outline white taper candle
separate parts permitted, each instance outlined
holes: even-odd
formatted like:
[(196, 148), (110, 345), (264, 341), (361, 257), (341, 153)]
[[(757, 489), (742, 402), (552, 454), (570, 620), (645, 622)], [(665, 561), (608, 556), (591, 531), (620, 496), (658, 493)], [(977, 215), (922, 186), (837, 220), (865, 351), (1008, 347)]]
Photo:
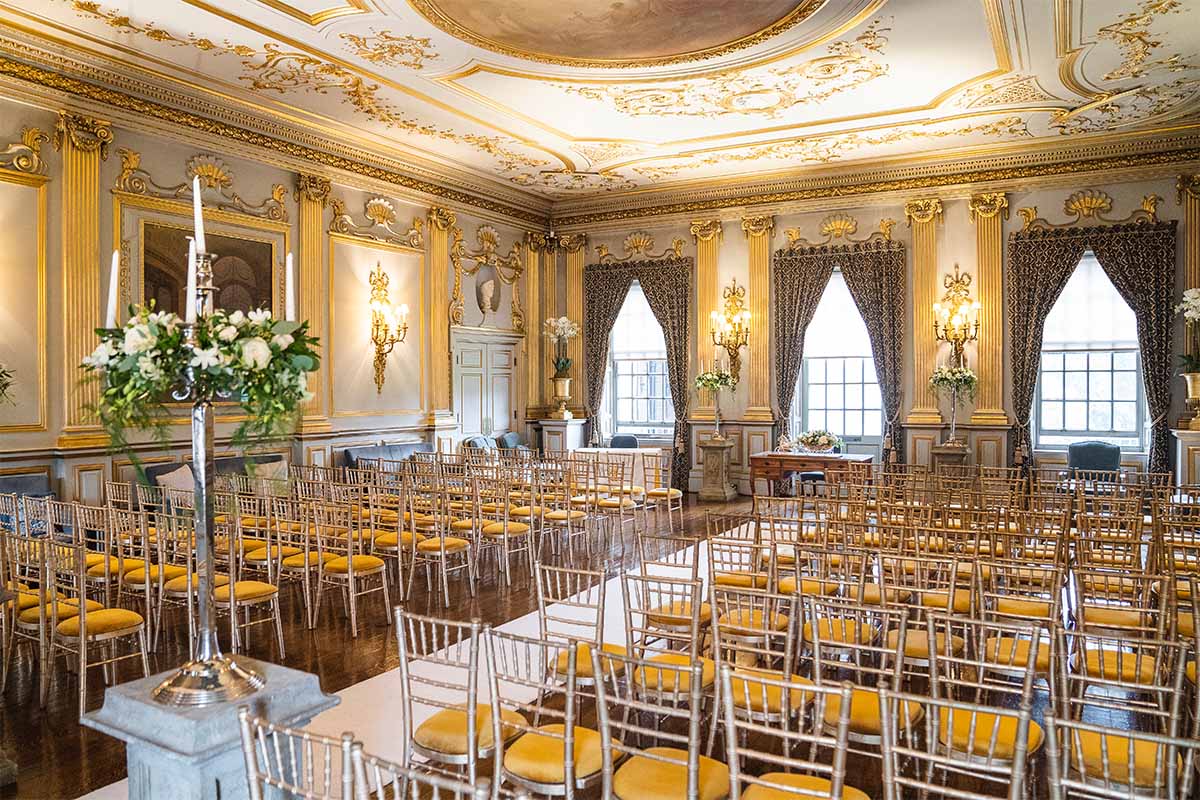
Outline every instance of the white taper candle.
[(187, 323), (194, 323), (196, 319), (196, 302), (197, 298), (196, 279), (197, 264), (196, 251), (196, 243), (193, 237), (187, 237), (189, 242), (188, 251), (188, 262), (187, 281), (185, 299), (185, 319)]
[(203, 209), (202, 205), (200, 177), (197, 174), (193, 179), (193, 201), (194, 223), (196, 247), (198, 253), (202, 254), (207, 252), (203, 223)]
[(119, 266), (120, 256), (118, 251), (114, 249), (112, 256), (108, 292), (106, 316), (106, 329), (113, 329), (117, 327), (117, 310), (119, 279)]

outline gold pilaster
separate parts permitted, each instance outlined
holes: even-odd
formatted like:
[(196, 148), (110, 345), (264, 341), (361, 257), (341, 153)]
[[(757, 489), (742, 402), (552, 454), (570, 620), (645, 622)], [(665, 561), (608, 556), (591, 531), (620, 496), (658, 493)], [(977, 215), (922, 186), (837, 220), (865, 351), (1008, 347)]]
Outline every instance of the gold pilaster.
[[(713, 354), (711, 314), (718, 306), (718, 254), (723, 233), (721, 221), (717, 219), (692, 221), (689, 232), (695, 239), (697, 247), (697, 257), (695, 279), (696, 320), (696, 333), (695, 350), (697, 361), (691, 370), (693, 377), (700, 372), (700, 362), (711, 362)], [(693, 418), (702, 420), (715, 418), (715, 409), (711, 401), (711, 392), (700, 392), (700, 402), (690, 411)]]
[(914, 363), (914, 402), (905, 422), (911, 424), (940, 424), (942, 420), (936, 397), (927, 382), (936, 364), (937, 343), (933, 331), (933, 305), (938, 284), (937, 267), (937, 225), (942, 221), (943, 209), (939, 198), (926, 198), (911, 201), (905, 204), (906, 223), (913, 229), (913, 287), (914, 320), (913, 341)]
[(538, 317), (541, 307), (541, 263), (547, 250), (546, 234), (527, 231), (523, 248), (525, 264), (524, 273), (525, 297), (524, 306), (535, 318), (526, 325), (525, 338), (526, 370), (526, 419), (540, 419), (544, 411), (541, 406), (544, 378), (543, 374), (544, 362), (542, 347), (542, 317)]
[[(324, 259), (324, 211), (329, 202), (332, 188), (330, 179), (301, 173), (297, 178), (296, 197), (299, 203), (299, 270), (298, 281), (300, 320), (309, 322), (309, 332), (320, 339), (328, 359), (330, 352), (326, 338), (328, 311), (328, 297)], [(327, 417), (326, 379), (325, 372), (328, 367), (323, 361), (318, 373), (309, 377), (309, 388), (314, 398), (305, 406), (301, 426), (303, 433), (329, 430), (331, 426)]]
[(748, 348), (749, 404), (743, 416), (746, 421), (772, 422), (774, 418), (772, 410), (770, 379), (771, 371), (770, 356), (770, 311), (771, 248), (774, 225), (773, 215), (743, 217), (742, 228), (749, 242), (750, 341)]
[(431, 413), (431, 420), (452, 415), (451, 372), (450, 319), (450, 295), (448, 289), (451, 270), (451, 251), (461, 247), (461, 232), (456, 226), (457, 218), (453, 211), (436, 206), (429, 209), (430, 234), (429, 241), (429, 273), (432, 277), (430, 294), (431, 314), (431, 357), (429, 406)]
[[(1200, 174), (1179, 176), (1176, 187), (1177, 191), (1177, 200), (1184, 208), (1184, 254), (1185, 288), (1193, 288), (1200, 287)], [(1196, 355), (1191, 337), (1187, 337), (1186, 349), (1189, 355)]]
[[(558, 297), (558, 259), (559, 247), (557, 241), (551, 240), (549, 249), (544, 252), (542, 275), (541, 320), (560, 316)], [(550, 374), (547, 365), (543, 364), (543, 369), (547, 370), (544, 374), (546, 378), (541, 384), (540, 405), (546, 409), (553, 409), (555, 405), (553, 399), (553, 386), (549, 379)], [(543, 358), (549, 358), (548, 350), (543, 350)]]
[[(54, 138), (54, 148), (62, 153), (62, 193), (63, 309), (63, 382), (65, 409), (64, 435), (59, 446), (89, 446), (105, 440), (90, 409), (99, 401), (99, 385), (95, 382), (80, 384), (80, 363), (97, 345), (94, 329), (104, 324), (101, 309), (108, 292), (101, 285), (101, 264), (109, 264), (100, 254), (99, 204), (100, 194), (100, 162), (106, 159), (114, 136), (107, 122), (65, 112), (59, 112)], [(118, 324), (124, 315), (122, 309), (118, 315)]]
[[(584, 315), (583, 281), (586, 252), (587, 235), (583, 233), (561, 236), (560, 243), (566, 254), (567, 317), (582, 326)], [(583, 416), (582, 405), (584, 386), (584, 360), (583, 335), (570, 339), (568, 347), (568, 356), (572, 362), (570, 373), (572, 380), (572, 401), (571, 410), (578, 416)]]
[(976, 370), (979, 378), (979, 388), (976, 405), (971, 418), (972, 424), (1008, 426), (1010, 420), (1004, 408), (1003, 329), (1003, 220), (1010, 216), (1007, 195), (1003, 192), (976, 194), (969, 200), (969, 215), (976, 228), (977, 265), (976, 272), (977, 297), (981, 305), (979, 316), (979, 329)]

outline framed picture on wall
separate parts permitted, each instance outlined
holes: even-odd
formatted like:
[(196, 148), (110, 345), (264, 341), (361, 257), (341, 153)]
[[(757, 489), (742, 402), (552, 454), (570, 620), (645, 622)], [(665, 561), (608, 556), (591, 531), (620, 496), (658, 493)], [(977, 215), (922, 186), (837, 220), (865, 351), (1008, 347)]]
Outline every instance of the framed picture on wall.
[[(230, 235), (213, 231), (206, 236), (208, 250), (214, 254), (213, 277), (216, 289), (215, 306), (230, 312), (237, 310), (247, 312), (260, 308), (273, 309), (275, 283), (275, 242), (270, 238), (258, 238)], [(142, 226), (142, 294), (145, 301), (154, 300), (157, 309), (183, 314), (183, 300), (186, 287), (188, 242), (186, 237), (191, 234), (191, 227), (172, 223), (145, 220)]]

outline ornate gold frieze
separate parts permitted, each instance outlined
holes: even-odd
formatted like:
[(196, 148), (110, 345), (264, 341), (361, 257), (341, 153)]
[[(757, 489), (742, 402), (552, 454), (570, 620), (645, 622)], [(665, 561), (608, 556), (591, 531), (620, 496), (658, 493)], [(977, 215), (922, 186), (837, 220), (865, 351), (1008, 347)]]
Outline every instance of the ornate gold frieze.
[(46, 174), (46, 165), (41, 156), (41, 146), (50, 140), (49, 135), (35, 127), (25, 127), (21, 129), (20, 142), (10, 143), (0, 154), (0, 168), (10, 169), (19, 172), (31, 174)]
[(587, 191), (613, 191), (634, 188), (638, 185), (628, 178), (609, 172), (591, 172), (564, 170), (543, 170), (537, 173), (529, 172), (522, 172), (510, 177), (510, 181), (523, 187), (540, 189), (551, 195)]
[(733, 114), (775, 117), (796, 107), (818, 103), (888, 74), (888, 67), (880, 61), (888, 43), (885, 33), (889, 31), (877, 18), (856, 38), (829, 43), (828, 54), (783, 67), (748, 69), (721, 73), (715, 76), (671, 82), (649, 87), (619, 83), (599, 85), (568, 86), (567, 91), (592, 100), (611, 103), (618, 112), (631, 116), (681, 116), (712, 117)]
[(769, 236), (774, 227), (774, 217), (770, 215), (761, 216), (752, 216), (743, 216), (741, 224), (742, 230), (747, 237), (751, 237), (765, 235)]
[(723, 234), (723, 228), (720, 219), (713, 219), (709, 220), (698, 220), (690, 222), (689, 232), (697, 241), (706, 242), (721, 238)]
[(937, 198), (925, 198), (907, 202), (904, 208), (907, 226), (911, 226), (914, 222), (921, 223), (927, 223), (932, 221), (936, 218), (939, 223), (942, 219), (943, 209), (941, 200)]
[(587, 240), (587, 233), (570, 233), (562, 235), (559, 239), (559, 245), (566, 253), (577, 253), (586, 246)]
[(1005, 219), (1009, 218), (1009, 206), (1007, 196), (1004, 192), (990, 192), (972, 196), (968, 205), (970, 222), (974, 222), (978, 218), (990, 218), (1002, 213)]
[(1148, 62), (1150, 56), (1162, 43), (1161, 36), (1151, 32), (1151, 28), (1158, 18), (1167, 14), (1178, 14), (1184, 6), (1179, 0), (1139, 0), (1137, 10), (1124, 15), (1114, 22), (1098, 28), (1098, 38), (1113, 42), (1122, 52), (1122, 63), (1103, 76), (1103, 80), (1112, 81), (1143, 77), (1149, 69), (1158, 66), (1178, 67), (1180, 56), (1177, 54), (1160, 62)]
[(1177, 204), (1183, 205), (1185, 198), (1194, 199), (1200, 199), (1200, 174), (1194, 174), (1190, 175), (1180, 175), (1177, 180), (1176, 186)]
[(235, 211), (276, 221), (288, 221), (286, 205), (287, 189), (283, 184), (274, 184), (269, 197), (256, 204), (247, 202), (233, 189), (234, 175), (218, 156), (199, 154), (189, 159), (185, 165), (185, 181), (172, 186), (160, 184), (141, 166), (141, 154), (128, 148), (118, 148), (122, 166), (115, 183), (115, 190), (133, 194), (172, 199), (189, 198), (192, 194), (192, 179), (199, 176), (202, 190), (215, 191), (219, 198), (216, 207), (222, 210)]
[(655, 246), (655, 240), (649, 232), (643, 231), (635, 231), (627, 236), (623, 243), (624, 256), (617, 256), (610, 252), (607, 244), (601, 244), (596, 247), (599, 263), (611, 263), (624, 262), (636, 259), (657, 259), (671, 256), (681, 257), (684, 240), (678, 237), (674, 238), (670, 246), (658, 254), (651, 252)]
[(1024, 207), (1018, 209), (1018, 213), (1024, 220), (1022, 231), (1039, 230), (1047, 230), (1071, 227), (1082, 224), (1087, 220), (1100, 224), (1157, 223), (1157, 204), (1162, 200), (1159, 196), (1152, 194), (1144, 196), (1139, 207), (1122, 219), (1111, 219), (1106, 216), (1113, 208), (1111, 196), (1101, 190), (1087, 189), (1072, 193), (1064, 202), (1064, 214), (1073, 218), (1064, 223), (1052, 223), (1038, 216), (1037, 207)]
[(62, 149), (65, 138), (69, 138), (75, 148), (84, 152), (98, 151), (101, 159), (106, 160), (109, 153), (109, 148), (113, 140), (113, 135), (108, 122), (64, 111), (60, 111), (57, 121), (53, 141), (56, 152)]
[(821, 241), (810, 241), (802, 237), (798, 228), (785, 229), (789, 249), (798, 249), (825, 246), (841, 240), (848, 244), (858, 244), (876, 241), (891, 241), (891, 233), (896, 221), (889, 218), (880, 220), (877, 230), (862, 239), (852, 238), (858, 229), (858, 222), (854, 217), (839, 212), (828, 216), (820, 222), (819, 231), (825, 238)]
[(430, 38), (407, 35), (398, 36), (390, 32), (372, 29), (369, 35), (359, 35), (351, 33), (343, 33), (339, 35), (351, 53), (362, 59), (378, 66), (401, 67), (416, 70), (423, 69), (425, 61), (440, 58), (431, 48)]
[[(462, 288), (462, 275), (474, 275), (485, 265), (492, 268), (503, 285), (514, 286), (525, 271), (520, 242), (514, 242), (505, 255), (500, 254), (501, 247), (499, 235), (494, 226), (483, 224), (476, 231), (477, 250), (470, 250), (465, 247), (461, 229), (454, 227), (453, 232), (453, 241), (450, 248), (450, 259), (454, 269), (454, 282), (451, 301), (451, 323), (458, 325), (464, 324), (464, 298)], [(525, 314), (520, 302), (519, 293), (513, 288), (511, 306), (513, 329), (520, 334), (526, 331)]]
[(601, 163), (640, 154), (644, 149), (641, 145), (622, 142), (597, 142), (593, 143), (575, 142), (571, 144), (571, 148), (585, 157), (592, 164)]
[(356, 222), (348, 212), (344, 201), (333, 196), (330, 201), (332, 206), (333, 216), (328, 229), (330, 233), (352, 236), (373, 241), (420, 249), (424, 244), (424, 220), (420, 217), (414, 217), (410, 226), (406, 231), (400, 231), (393, 227), (397, 220), (397, 215), (394, 207), (390, 200), (380, 197), (374, 197), (367, 200), (364, 205), (364, 211), (367, 221), (363, 223)]
[(330, 179), (324, 177), (303, 173), (297, 175), (297, 185), (295, 196), (297, 200), (304, 199), (318, 204), (323, 208), (328, 204), (332, 189), (332, 184)]

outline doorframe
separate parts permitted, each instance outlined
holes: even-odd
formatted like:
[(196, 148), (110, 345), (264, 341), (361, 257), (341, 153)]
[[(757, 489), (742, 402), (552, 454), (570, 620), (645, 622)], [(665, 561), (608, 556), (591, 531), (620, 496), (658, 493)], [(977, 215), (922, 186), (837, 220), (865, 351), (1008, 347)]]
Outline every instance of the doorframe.
[(451, 325), (450, 339), (452, 374), (453, 408), (456, 424), (456, 438), (461, 439), (460, 397), (455, 389), (459, 383), (460, 369), (459, 358), (461, 345), (465, 343), (484, 344), (504, 344), (512, 346), (514, 355), (513, 376), (515, 384), (513, 395), (513, 412), (516, 414), (509, 429), (519, 430), (518, 423), (524, 419), (527, 400), (523, 393), (525, 382), (522, 378), (527, 365), (524, 343), (526, 339), (526, 335), (513, 330), (472, 326), (459, 326)]

